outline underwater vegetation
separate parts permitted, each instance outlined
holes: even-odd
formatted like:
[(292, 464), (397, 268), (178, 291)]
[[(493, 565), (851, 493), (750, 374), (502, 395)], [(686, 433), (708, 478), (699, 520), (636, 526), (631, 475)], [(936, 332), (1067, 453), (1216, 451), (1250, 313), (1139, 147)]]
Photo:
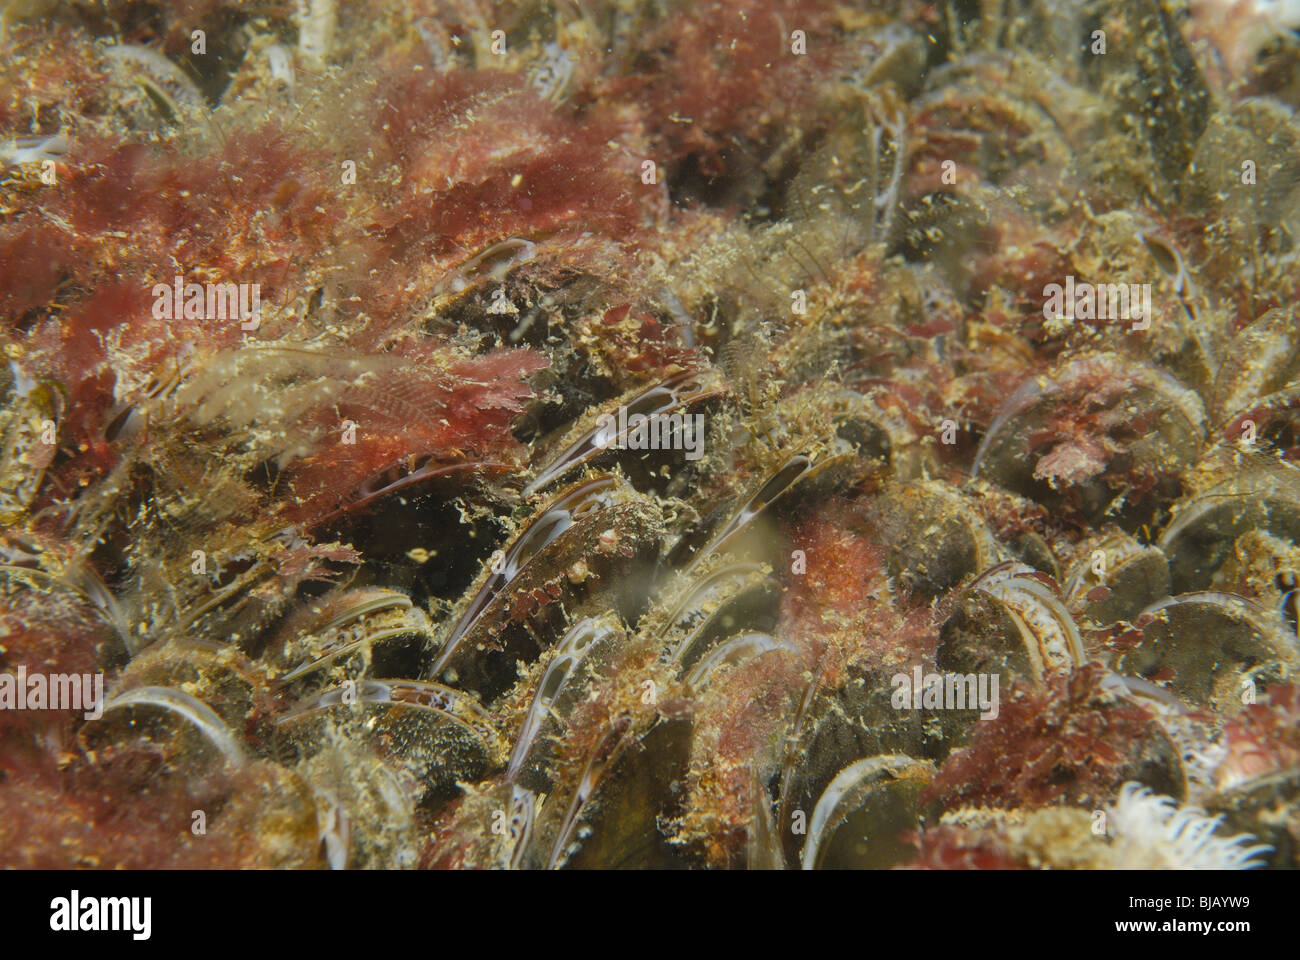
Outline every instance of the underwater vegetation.
[(1300, 3), (1253, 0), (556, 0), (185, 0), (13, 0), (0, 6), (0, 859), (4, 867), (1186, 869), (1300, 866)]

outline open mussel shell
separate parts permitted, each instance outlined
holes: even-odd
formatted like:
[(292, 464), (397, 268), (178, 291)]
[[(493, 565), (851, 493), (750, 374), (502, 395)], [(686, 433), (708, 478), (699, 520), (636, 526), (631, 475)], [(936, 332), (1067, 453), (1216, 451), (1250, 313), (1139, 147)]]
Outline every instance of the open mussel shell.
[(644, 469), (637, 471), (648, 478), (658, 473), (658, 467), (672, 464), (678, 467), (699, 461), (707, 448), (702, 404), (723, 394), (721, 379), (712, 371), (685, 371), (607, 405), (604, 410), (584, 417), (555, 452), (537, 467), (535, 478), (522, 490), (525, 497), (542, 492), (586, 465), (603, 468), (618, 462), (631, 472), (633, 462), (644, 461)]
[(264, 657), (278, 669), (277, 683), (284, 686), (308, 678), (315, 680), (327, 669), (354, 678), (363, 674), (419, 674), (427, 665), (427, 650), (434, 636), (429, 618), (404, 592), (378, 587), (370, 587), (340, 592), (317, 602), (279, 631), (280, 640), (270, 642)]
[[(364, 542), (366, 554), (381, 554), (410, 550), (412, 535), (419, 536), (415, 543), (430, 544), (430, 539), (450, 549), (457, 531), (455, 524), (444, 524), (445, 530), (431, 530), (418, 516), (412, 517), (406, 508), (412, 500), (437, 492), (447, 498), (474, 479), (515, 472), (518, 468), (508, 463), (497, 461), (445, 461), (439, 455), (426, 453), (404, 457), (367, 478), (334, 509), (312, 523), (314, 529), (346, 528), (348, 540)], [(407, 521), (397, 530), (388, 520), (398, 513)]]
[(809, 456), (797, 455), (784, 461), (755, 489), (744, 496), (727, 512), (725, 521), (710, 531), (707, 539), (696, 550), (693, 546), (683, 551), (682, 546), (694, 537), (685, 538), (674, 551), (673, 559), (685, 562), (689, 572), (710, 556), (725, 552), (737, 556), (746, 556), (746, 542), (771, 543), (775, 538), (770, 528), (760, 522), (768, 518), (770, 509), (780, 499), (789, 495), (814, 468), (813, 461)]
[[(1115, 508), (1135, 509), (1137, 504), (1116, 501), (1117, 491), (1131, 487), (1130, 476), (1154, 477), (1156, 497), (1177, 496), (1177, 476), (1199, 456), (1206, 429), (1205, 414), (1199, 397), (1164, 371), (1128, 360), (1116, 354), (1089, 354), (1066, 362), (1045, 376), (1030, 378), (999, 409), (977, 453), (972, 475), (997, 482), (1004, 488), (1047, 504), (1065, 503), (1063, 493), (1088, 516), (1099, 519)], [(1105, 432), (1105, 443), (1079, 439), (1079, 423)]]
[(1221, 792), (1206, 804), (1209, 812), (1224, 815), (1225, 825), (1224, 832), (1250, 834), (1272, 849), (1267, 859), (1271, 865), (1281, 868), (1300, 868), (1300, 840), (1296, 829), (1300, 821), (1300, 767), (1290, 767), (1249, 779)]
[(132, 660), (119, 677), (118, 690), (122, 692), (138, 687), (169, 687), (187, 691), (212, 710), (230, 730), (243, 730), (250, 739), (256, 739), (270, 717), (273, 707), (273, 698), (266, 669), (250, 660), (234, 646), (199, 640), (171, 640), (161, 644), (155, 644)]
[(885, 869), (907, 861), (915, 852), (905, 837), (915, 831), (919, 824), (916, 812), (919, 795), (934, 777), (933, 764), (900, 755), (881, 755), (860, 760), (843, 769), (831, 782), (807, 819), (807, 833), (800, 858), (802, 869)]
[(531, 846), (538, 808), (538, 796), (531, 791), (516, 784), (510, 784), (509, 789), (510, 793), (503, 854), (502, 859), (506, 868), (513, 869), (522, 869), (527, 862), (528, 853)]
[(1154, 718), (1138, 757), (1137, 766), (1127, 771), (1127, 777), (1181, 802), (1200, 802), (1213, 791), (1212, 776), (1215, 754), (1205, 746), (1219, 735), (1222, 724), (1220, 719), (1190, 708), (1171, 691), (1156, 683), (1137, 677), (1108, 672), (1102, 684), (1116, 699), (1136, 705)]
[(684, 679), (688, 689), (697, 692), (704, 692), (722, 672), (729, 670), (740, 670), (753, 661), (770, 654), (798, 655), (798, 647), (764, 632), (751, 631), (742, 633), (715, 644), (685, 672)]
[(524, 869), (531, 865), (536, 822), (541, 800), (538, 795), (516, 783), (497, 780), (469, 786), (461, 799), (449, 806), (436, 826), (433, 840), (426, 845), (420, 865), (422, 869)]
[(649, 565), (657, 554), (662, 517), (656, 502), (635, 492), (617, 476), (599, 476), (567, 489), (538, 512), (507, 548), (489, 561), (466, 602), (452, 615), (429, 673), (493, 699), (517, 680), (517, 661), (531, 662), (555, 638), (566, 616), (579, 617), (615, 608), (631, 619), (645, 602), (649, 578), (626, 575), (630, 570)]
[(709, 522), (683, 536), (668, 556), (669, 563), (691, 573), (709, 558), (725, 554), (739, 560), (766, 561), (774, 565), (788, 555), (774, 521), (775, 514), (783, 505), (796, 502), (804, 507), (816, 502), (847, 480), (860, 463), (846, 441), (840, 441), (834, 450), (815, 456), (800, 454), (784, 459), (765, 478), (724, 509), (711, 512)]
[(1225, 422), (1220, 433), (1221, 438), (1225, 443), (1239, 446), (1257, 446), (1262, 450), (1271, 449), (1293, 463), (1300, 458), (1300, 384), (1293, 384), (1265, 396), (1254, 398)]
[(659, 631), (665, 655), (677, 663), (680, 670), (688, 670), (724, 639), (738, 630), (749, 628), (757, 630), (769, 629), (774, 625), (780, 596), (780, 587), (764, 566), (756, 563), (725, 564), (690, 584), (680, 601), (676, 604)]
[(1116, 656), (1114, 666), (1119, 673), (1149, 679), (1167, 687), (1184, 702), (1230, 715), (1239, 711), (1247, 698), (1246, 690), (1287, 679), (1300, 663), (1294, 636), (1284, 632), (1279, 616), (1242, 597), (1214, 592), (1197, 592), (1165, 599), (1147, 608), (1135, 621), (1143, 638)]
[(206, 771), (224, 766), (241, 768), (250, 760), (245, 747), (226, 723), (207, 704), (179, 688), (163, 686), (138, 686), (114, 693), (103, 705), (102, 715), (85, 723), (77, 734), (82, 748), (93, 760), (109, 759), (138, 741), (146, 741), (155, 755), (161, 756), (165, 773), (185, 778), (200, 778)]
[(1267, 532), (1277, 538), (1300, 544), (1300, 470), (1284, 462), (1262, 463), (1250, 462), (1206, 491), (1192, 496), (1175, 507), (1173, 518), (1161, 533), (1158, 545), (1169, 560), (1172, 588), (1177, 593), (1211, 589), (1218, 585), (1216, 576), (1232, 553), (1236, 538), (1252, 530)]
[(307, 699), (278, 720), (276, 727), (276, 753), (282, 762), (294, 762), (310, 756), (342, 738), (373, 746), (377, 755), (399, 763), (413, 775), (425, 799), (445, 799), (457, 793), (457, 782), (479, 780), (503, 764), (507, 750), (495, 727), (492, 717), (470, 695), (439, 684), (405, 680), (353, 680)]
[(1229, 344), (1214, 386), (1214, 410), (1220, 419), (1227, 419), (1252, 405), (1260, 398), (1284, 388), (1300, 375), (1300, 336), (1297, 332), (1297, 319), (1294, 309), (1271, 309), (1238, 332)]
[(0, 447), (0, 524), (16, 524), (24, 515), (34, 500), (46, 468), (54, 458), (57, 445), (41, 442), (46, 421), (53, 423), (56, 431), (63, 418), (65, 403), (63, 393), (55, 383), (46, 381), (34, 382), (12, 360), (1, 367), (4, 378), (0, 385)]
[[(811, 468), (811, 460), (803, 455), (785, 461), (756, 488), (746, 493), (736, 500), (714, 503), (706, 507), (702, 519), (686, 528), (667, 554), (668, 566), (689, 572), (715, 554), (724, 553), (734, 558), (757, 559), (773, 555), (780, 550), (781, 539), (769, 511), (774, 501), (789, 492)], [(747, 557), (750, 549), (758, 551), (754, 558)]]
[(625, 634), (615, 617), (608, 615), (578, 621), (553, 648), (543, 654), (542, 660), (545, 665), (535, 683), (506, 768), (505, 781), (512, 783), (518, 782), (539, 792), (549, 792), (552, 787), (548, 765), (553, 753), (551, 739), (560, 732), (566, 717), (589, 688), (589, 680), (614, 649), (624, 640)]
[(671, 868), (683, 865), (680, 850), (670, 845), (658, 825), (680, 812), (680, 797), (673, 787), (685, 777), (690, 753), (692, 722), (690, 718), (660, 716), (644, 734), (636, 735), (629, 717), (613, 723), (567, 786), (549, 796), (539, 812), (528, 866), (548, 869)]
[(775, 820), (771, 796), (760, 778), (755, 774), (750, 789), (750, 800), (752, 815), (747, 831), (745, 851), (745, 868), (749, 870), (776, 870), (785, 869), (786, 863), (781, 836)]
[(531, 791), (516, 784), (503, 785), (508, 792), (504, 829), (497, 834), (501, 837), (496, 854), (496, 862), (502, 869), (522, 869), (527, 865), (533, 838), (539, 804), (538, 796)]
[(1050, 673), (1073, 669), (1085, 662), (1082, 641), (1076, 624), (1052, 578), (1016, 561), (1003, 562), (980, 575), (965, 589), (959, 604), (943, 625), (937, 660), (940, 671), (958, 673), (998, 673), (1004, 686), (1019, 676), (1040, 685)]
[(406, 765), (378, 755), (372, 744), (339, 738), (308, 756), (300, 757), (294, 771), (310, 785), (315, 797), (320, 848), (327, 865), (334, 869), (391, 869), (415, 867), (417, 857), (416, 804), (423, 790)]
[(1067, 575), (1063, 589), (1068, 606), (1080, 616), (1100, 626), (1134, 618), (1151, 603), (1168, 596), (1170, 589), (1170, 577), (1167, 560), (1159, 547), (1141, 545), (1132, 537), (1120, 531), (1114, 531), (1107, 535), (1081, 545)]
[(881, 529), (881, 540), (888, 545), (887, 563), (889, 572), (902, 591), (926, 602), (933, 600), (978, 571), (986, 570), (1004, 558), (1004, 553), (991, 532), (969, 502), (958, 492), (937, 480), (892, 484), (882, 491), (877, 512)]
[(787, 862), (799, 862), (801, 837), (789, 829), (795, 810), (810, 811), (840, 772), (846, 759), (854, 757), (901, 754), (939, 763), (950, 751), (962, 743), (966, 730), (974, 723), (979, 711), (932, 711), (895, 707), (893, 675), (901, 672), (912, 678), (911, 667), (855, 672), (836, 690), (810, 688), (792, 715), (779, 779), (777, 816), (784, 829), (781, 839)]

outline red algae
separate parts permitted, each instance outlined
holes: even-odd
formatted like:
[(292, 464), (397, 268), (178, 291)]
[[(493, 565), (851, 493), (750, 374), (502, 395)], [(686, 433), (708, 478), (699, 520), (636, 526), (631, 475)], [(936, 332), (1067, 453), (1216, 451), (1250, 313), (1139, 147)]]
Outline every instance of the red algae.
[(1096, 666), (1059, 679), (1043, 694), (1021, 688), (1008, 691), (998, 717), (977, 728), (970, 746), (956, 752), (942, 765), (924, 801), (936, 800), (949, 809), (965, 805), (1041, 806), (1065, 802), (1086, 805), (1107, 797), (1117, 784), (1133, 778), (1146, 758), (1155, 729), (1153, 715), (1135, 705), (1113, 701), (1101, 688), (1102, 672)]
[(1300, 50), (1291, 13), (1265, 5), (1144, 2), (978, 4), (897, 0), (840, 6), (803, 0), (550, 4), (474, 0), (122, 3), (11, 3), (0, 20), (0, 867), (26, 868), (381, 869), (737, 868), (1064, 869), (1297, 866), (1300, 846), (1297, 596), (1300, 592), (1300, 350), (1296, 346)]

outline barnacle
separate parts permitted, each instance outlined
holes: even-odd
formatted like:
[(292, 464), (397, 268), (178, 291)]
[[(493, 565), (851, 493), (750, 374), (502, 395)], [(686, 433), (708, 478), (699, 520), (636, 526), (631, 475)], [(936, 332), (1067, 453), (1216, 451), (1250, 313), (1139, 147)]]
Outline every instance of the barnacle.
[[(1222, 868), (1300, 866), (1300, 312), (1300, 124), (1296, 4), (1126, 0), (829, 4), (805, 0), (550, 3), (462, 0), (118, 5), (66, 2), (6, 4), (0, 27), (0, 865), (381, 868)], [(105, 680), (102, 701), (64, 710), (69, 672)], [(17, 679), (57, 674), (31, 710), (10, 706)], [(197, 804), (220, 842), (197, 846), (184, 829)]]

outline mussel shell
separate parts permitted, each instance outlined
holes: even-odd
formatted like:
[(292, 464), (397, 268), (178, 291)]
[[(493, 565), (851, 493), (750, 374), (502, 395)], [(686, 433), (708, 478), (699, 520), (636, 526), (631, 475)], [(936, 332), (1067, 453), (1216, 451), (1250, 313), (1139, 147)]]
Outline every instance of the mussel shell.
[(769, 544), (775, 539), (770, 529), (756, 522), (767, 517), (767, 512), (777, 500), (789, 494), (813, 469), (813, 461), (808, 456), (798, 455), (786, 460), (753, 491), (739, 500), (733, 509), (728, 512), (728, 519), (718, 529), (710, 531), (709, 538), (705, 544), (691, 554), (686, 568), (689, 572), (710, 556), (722, 552), (742, 557), (748, 557), (745, 540), (758, 542)]
[(279, 685), (291, 684), (326, 670), (356, 678), (366, 672), (383, 674), (418, 673), (427, 663), (427, 649), (432, 638), (432, 627), (427, 615), (413, 604), (409, 596), (399, 591), (372, 587), (341, 592), (314, 605), (279, 632), (284, 641), (268, 645), (265, 657), (280, 670)]
[(10, 394), (7, 405), (0, 408), (0, 522), (7, 525), (19, 521), (33, 502), (46, 468), (54, 457), (58, 446), (42, 442), (43, 426), (47, 420), (54, 424), (56, 431), (63, 418), (65, 403), (63, 393), (53, 381), (36, 383), (28, 380), (15, 364), (4, 364), (5, 372), (10, 374)]
[(1250, 833), (1262, 843), (1273, 848), (1266, 856), (1269, 865), (1278, 868), (1300, 868), (1300, 837), (1296, 834), (1300, 822), (1300, 803), (1296, 799), (1300, 792), (1300, 769), (1290, 768), (1249, 780), (1219, 794), (1207, 804), (1208, 811), (1224, 815), (1225, 820), (1224, 833)]
[[(1041, 91), (1024, 88), (1021, 78), (1055, 79), (1055, 71), (1025, 51), (977, 53), (956, 59), (929, 72), (926, 92), (915, 101), (916, 124), (935, 131), (934, 137), (947, 145), (947, 137), (953, 137), (952, 147), (965, 143), (977, 144), (973, 155), (963, 157), (961, 162), (976, 167), (984, 179), (997, 184), (1028, 164), (1058, 171), (1071, 166), (1073, 149), (1064, 136), (1069, 124), (1062, 125), (1050, 111), (1062, 109), (1064, 99), (1033, 96)], [(994, 99), (986, 90), (990, 85), (998, 88), (1002, 95)]]
[(854, 451), (863, 466), (896, 478), (919, 476), (923, 472), (924, 454), (914, 424), (906, 417), (882, 404), (879, 397), (845, 389), (831, 395), (827, 406), (831, 414), (836, 437)]
[(999, 673), (1004, 690), (1017, 676), (1040, 685), (1050, 673), (1079, 666), (1085, 659), (1077, 627), (1047, 576), (1013, 560), (991, 568), (974, 581), (962, 595), (960, 603), (942, 626), (937, 662), (943, 673)]
[(1215, 586), (1217, 573), (1231, 554), (1235, 540), (1249, 530), (1259, 530), (1300, 545), (1300, 471), (1282, 462), (1264, 465), (1250, 465), (1203, 493), (1190, 497), (1175, 508), (1173, 519), (1161, 533), (1157, 544), (1169, 560), (1172, 590), (1177, 593), (1211, 589)]
[(503, 763), (506, 750), (490, 715), (467, 694), (438, 684), (403, 680), (363, 680), (356, 683), (352, 703), (344, 687), (333, 688), (302, 703), (278, 720), (276, 727), (276, 752), (281, 761), (287, 763), (310, 757), (339, 736), (373, 746), (378, 755), (400, 763), (414, 775), (426, 800), (450, 798), (458, 791), (457, 782), (480, 780)]
[(1085, 70), (1108, 92), (1113, 93), (1134, 124), (1147, 139), (1154, 164), (1169, 184), (1168, 189), (1177, 197), (1188, 191), (1186, 174), (1194, 158), (1194, 152), (1212, 114), (1211, 97), (1196, 59), (1170, 5), (1139, 0), (1120, 0), (1106, 8), (1107, 27), (1133, 39), (1131, 43), (1113, 44), (1107, 57), (1084, 57)]
[(519, 534), (498, 573), (488, 563), (469, 602), (456, 611), (430, 672), (450, 683), (479, 692), (487, 701), (496, 698), (517, 680), (517, 661), (532, 662), (543, 647), (557, 638), (566, 620), (616, 609), (632, 620), (646, 599), (650, 577), (637, 574), (656, 557), (663, 518), (657, 503), (632, 491), (616, 477), (606, 476), (584, 482), (560, 495)]
[(1154, 677), (1169, 687), (1183, 702), (1229, 714), (1237, 713), (1243, 706), (1243, 684), (1251, 681), (1257, 686), (1285, 678), (1300, 662), (1293, 637), (1288, 639), (1268, 612), (1246, 598), (1211, 592), (1178, 595), (1148, 607), (1136, 620), (1143, 639), (1116, 657), (1114, 666), (1119, 673), (1141, 677)]
[(270, 709), (272, 697), (265, 668), (255, 664), (234, 647), (192, 640), (173, 640), (151, 647), (131, 661), (119, 677), (118, 688), (122, 692), (135, 687), (173, 687), (189, 692), (215, 712), (229, 729), (250, 731), (259, 714)]
[[(1251, 252), (1243, 248), (1246, 242), (1254, 243), (1258, 228), (1283, 226), (1295, 212), (1300, 171), (1300, 129), (1292, 108), (1273, 97), (1247, 97), (1214, 113), (1198, 146), (1190, 182), (1201, 191), (1195, 201), (1222, 209), (1222, 215), (1242, 223), (1241, 247), (1228, 247), (1227, 270), (1245, 263)], [(1256, 181), (1246, 185), (1241, 179), (1241, 158), (1251, 158), (1258, 164)]]
[(1253, 425), (1256, 443), (1261, 450), (1271, 448), (1294, 463), (1300, 453), (1300, 384), (1293, 384), (1266, 396), (1254, 398), (1234, 416), (1226, 421), (1221, 433), (1221, 439), (1227, 443), (1241, 445), (1249, 436), (1249, 427)]
[(540, 804), (538, 796), (531, 791), (516, 784), (503, 781), (491, 781), (472, 786), (459, 804), (448, 812), (433, 841), (427, 848), (420, 867), (439, 869), (523, 869), (528, 867), (534, 840), (534, 831)]
[[(705, 401), (720, 396), (721, 380), (708, 372), (685, 371), (633, 394), (625, 395), (606, 407), (602, 415), (608, 415), (617, 425), (620, 407), (625, 408), (629, 429), (623, 433), (602, 430), (600, 415), (588, 414), (570, 434), (569, 442), (546, 462), (538, 466), (535, 478), (524, 488), (523, 495), (527, 497), (543, 491), (585, 464), (607, 466), (606, 460), (631, 461), (639, 457), (671, 463), (684, 460), (685, 452), (666, 450), (673, 456), (656, 456), (653, 450), (624, 450), (620, 447), (635, 433), (636, 417), (666, 417), (687, 415)], [(648, 477), (655, 472), (652, 468), (642, 472)], [(700, 443), (706, 443), (705, 436), (700, 436)]]
[(553, 788), (549, 766), (554, 752), (551, 738), (561, 732), (566, 718), (589, 689), (593, 675), (625, 638), (623, 631), (612, 616), (579, 620), (552, 649), (543, 654), (545, 666), (537, 675), (530, 703), (524, 715), (505, 774), (506, 781), (519, 783), (540, 793), (550, 793)]
[(769, 629), (774, 625), (780, 594), (779, 585), (759, 564), (724, 565), (694, 584), (670, 616), (660, 635), (667, 656), (676, 661), (682, 670), (688, 670), (726, 637), (743, 628)]
[(858, 757), (901, 753), (937, 763), (962, 743), (967, 730), (974, 722), (978, 711), (932, 711), (894, 708), (892, 699), (895, 688), (891, 680), (894, 672), (905, 672), (911, 678), (911, 667), (899, 667), (895, 670), (878, 670), (855, 675), (835, 691), (822, 690), (796, 715), (779, 791), (782, 801), (778, 812), (784, 832), (782, 838), (788, 862), (798, 862), (800, 838), (789, 830), (793, 810), (809, 811), (841, 770), (846, 761)]
[(137, 686), (115, 693), (104, 702), (102, 716), (83, 725), (77, 735), (83, 749), (92, 759), (114, 753), (120, 745), (144, 739), (163, 755), (165, 773), (183, 778), (198, 778), (214, 767), (243, 767), (249, 759), (243, 743), (219, 716), (205, 703), (179, 688), (163, 686)]
[(1229, 344), (1215, 383), (1214, 409), (1221, 420), (1229, 418), (1252, 405), (1260, 398), (1283, 388), (1296, 377), (1300, 363), (1300, 336), (1297, 332), (1297, 318), (1294, 310), (1274, 309), (1269, 311), (1237, 333)]
[[(1124, 481), (1124, 474), (1136, 471), (1160, 480), (1153, 492), (1159, 496), (1176, 493), (1178, 474), (1200, 454), (1206, 428), (1204, 409), (1197, 395), (1157, 368), (1131, 362), (1115, 354), (1088, 354), (1062, 364), (1049, 375), (1028, 380), (1003, 403), (982, 442), (972, 473), (1044, 504), (1066, 503), (1062, 494), (1068, 490), (1087, 516), (1099, 520), (1114, 508), (1115, 492), (1107, 480)], [(1093, 417), (1103, 395), (1107, 409), (1114, 412), (1110, 429), (1122, 438), (1125, 452), (1110, 455), (1104, 469), (1076, 482), (1061, 477), (1043, 478), (1037, 473), (1051, 451), (1043, 450), (1041, 456), (1031, 449), (1028, 438), (1043, 434), (1073, 443), (1073, 436), (1052, 425), (1054, 417), (1076, 417), (1086, 408)], [(1104, 395), (1096, 386), (1099, 382), (1109, 385)], [(1137, 502), (1125, 504), (1125, 511), (1137, 509)]]
[(685, 673), (684, 680), (689, 690), (700, 692), (705, 691), (722, 670), (742, 669), (752, 661), (769, 654), (798, 655), (798, 648), (767, 633), (755, 632), (745, 632), (715, 644)]
[(904, 593), (915, 595), (918, 600), (928, 602), (943, 594), (977, 571), (984, 570), (1003, 559), (1003, 552), (990, 531), (971, 506), (957, 493), (938, 481), (892, 484), (881, 493), (878, 509), (883, 541), (888, 544), (887, 565), (890, 574)]
[(933, 764), (899, 755), (881, 755), (857, 761), (840, 772), (819, 799), (807, 822), (808, 834), (799, 860), (804, 869), (885, 869), (907, 861), (914, 853), (912, 846), (904, 838), (918, 828), (917, 800), (934, 775)]
[[(1083, 617), (1098, 625), (1108, 625), (1120, 620), (1131, 620), (1150, 604), (1168, 595), (1170, 591), (1170, 577), (1167, 560), (1160, 548), (1141, 545), (1122, 531), (1114, 533), (1081, 547), (1066, 579), (1064, 590), (1068, 604)], [(1103, 554), (1102, 572), (1098, 575), (1093, 559), (1098, 550)]]
[(819, 500), (847, 481), (865, 462), (849, 451), (847, 441), (838, 441), (835, 450), (816, 457), (800, 454), (785, 459), (756, 486), (736, 500), (727, 510), (711, 512), (710, 521), (718, 521), (703, 538), (696, 530), (683, 537), (670, 554), (670, 563), (684, 564), (689, 573), (712, 556), (726, 555), (738, 559), (778, 565), (788, 554), (774, 518), (788, 504), (797, 502), (803, 509)]
[(321, 845), (332, 867), (358, 869), (393, 869), (414, 867), (417, 858), (416, 801), (421, 789), (412, 773), (401, 763), (380, 758), (372, 746), (360, 740), (337, 738), (309, 756), (300, 756), (295, 771), (310, 784), (316, 794)]
[(602, 869), (663, 869), (684, 866), (680, 849), (670, 845), (658, 825), (679, 812), (680, 799), (673, 786), (685, 777), (690, 751), (692, 721), (688, 718), (660, 717), (643, 736), (614, 728), (596, 748), (583, 777), (547, 798), (538, 817), (530, 865), (549, 868)]
[(780, 835), (775, 822), (771, 797), (762, 780), (755, 776), (750, 789), (753, 814), (747, 832), (745, 854), (745, 867), (749, 870), (779, 870), (785, 868), (785, 856)]

